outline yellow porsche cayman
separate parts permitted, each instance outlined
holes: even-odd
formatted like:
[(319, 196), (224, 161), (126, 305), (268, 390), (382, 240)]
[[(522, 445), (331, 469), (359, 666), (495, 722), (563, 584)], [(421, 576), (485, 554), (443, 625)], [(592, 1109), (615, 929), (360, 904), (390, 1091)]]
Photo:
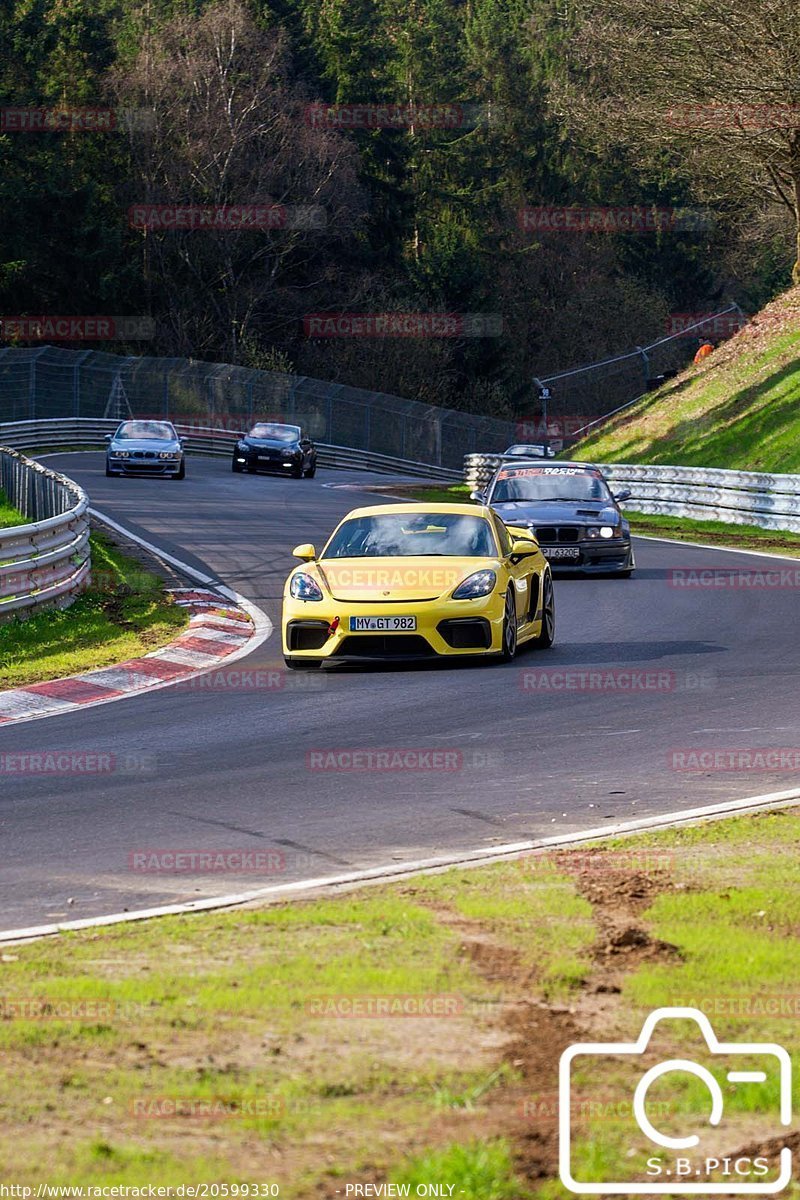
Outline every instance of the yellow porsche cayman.
[(303, 562), (286, 579), (283, 608), (283, 647), (286, 664), (291, 669), (312, 669), (324, 662), (425, 659), (440, 656), (490, 655), (509, 661), (524, 642), (544, 649), (553, 643), (555, 622), (553, 586), (549, 564), (528, 531), (510, 531), (491, 509), (473, 504), (406, 503), (354, 509), (341, 521), (319, 555), (312, 544), (298, 545), (292, 553)]

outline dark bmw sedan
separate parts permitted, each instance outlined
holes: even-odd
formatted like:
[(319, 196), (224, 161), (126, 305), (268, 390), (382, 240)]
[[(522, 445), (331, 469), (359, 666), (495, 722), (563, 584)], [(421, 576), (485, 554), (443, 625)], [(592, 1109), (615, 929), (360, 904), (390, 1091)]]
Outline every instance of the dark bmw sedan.
[(630, 575), (635, 566), (629, 526), (618, 505), (631, 495), (627, 490), (613, 496), (599, 468), (591, 464), (575, 462), (530, 461), (503, 464), (496, 473), (484, 498), (508, 526), (532, 531), (544, 555), (558, 572)]
[(244, 471), (255, 472), (259, 470), (291, 474), (295, 478), (314, 477), (316, 469), (317, 453), (313, 442), (305, 436), (299, 426), (286, 424), (261, 422), (254, 425), (250, 432), (238, 441), (234, 449), (232, 461), (232, 472), (239, 473)]
[(185, 459), (183, 443), (172, 424), (167, 421), (141, 420), (129, 420), (121, 423), (113, 435), (107, 435), (106, 476), (137, 475), (162, 476), (178, 479), (185, 478)]

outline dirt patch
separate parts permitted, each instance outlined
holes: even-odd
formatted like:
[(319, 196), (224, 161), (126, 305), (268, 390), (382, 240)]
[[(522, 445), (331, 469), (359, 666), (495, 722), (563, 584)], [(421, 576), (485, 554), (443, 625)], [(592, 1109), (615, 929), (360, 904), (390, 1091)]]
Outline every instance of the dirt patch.
[(594, 918), (598, 927), (598, 938), (592, 952), (602, 977), (590, 980), (586, 988), (596, 994), (612, 994), (619, 991), (621, 976), (645, 962), (664, 961), (677, 961), (680, 956), (676, 946), (653, 937), (640, 917), (659, 894), (677, 889), (669, 874), (659, 868), (651, 871), (632, 870), (601, 851), (576, 854), (562, 853), (555, 858), (558, 869), (571, 877), (579, 893), (592, 905)]
[(563, 1050), (581, 1040), (607, 1040), (610, 1031), (622, 1024), (620, 996), (624, 977), (644, 962), (674, 961), (680, 956), (677, 948), (652, 936), (641, 916), (659, 894), (676, 888), (668, 872), (631, 870), (631, 864), (599, 850), (554, 854), (554, 866), (572, 880), (578, 892), (591, 904), (598, 933), (591, 954), (594, 967), (583, 989), (565, 1005), (529, 1000), (537, 974), (515, 949), (489, 934), (484, 926), (441, 907), (434, 909), (437, 920), (460, 933), (462, 953), (468, 954), (480, 973), (494, 985), (502, 985), (503, 1002), (494, 1016), (509, 1037), (504, 1057), (516, 1080), (486, 1094), (483, 1135), (506, 1136), (514, 1147), (515, 1165), (520, 1177), (529, 1183), (558, 1177), (558, 1061)]

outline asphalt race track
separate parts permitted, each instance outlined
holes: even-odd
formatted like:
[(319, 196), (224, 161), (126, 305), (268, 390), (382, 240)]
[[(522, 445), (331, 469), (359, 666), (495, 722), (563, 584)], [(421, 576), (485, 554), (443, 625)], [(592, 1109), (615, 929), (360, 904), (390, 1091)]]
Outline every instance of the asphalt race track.
[[(103, 777), (0, 775), (0, 909), (4, 930), (243, 891), (270, 884), (559, 833), (793, 787), (793, 770), (675, 770), (672, 751), (799, 746), (797, 682), (800, 671), (796, 587), (707, 588), (673, 586), (672, 569), (780, 567), (762, 557), (639, 540), (633, 580), (557, 579), (557, 644), (550, 652), (523, 651), (514, 663), (329, 670), (314, 676), (284, 673), (278, 630), (281, 592), (295, 543), (311, 540), (320, 545), (338, 518), (366, 496), (329, 485), (370, 482), (368, 475), (320, 470), (313, 481), (232, 474), (227, 459), (189, 459), (186, 482), (105, 478), (100, 454), (64, 454), (47, 461), (86, 487), (95, 507), (224, 582), (264, 609), (277, 627), (271, 638), (235, 669), (259, 671), (270, 686), (173, 687), (134, 699), (0, 729), (0, 753), (46, 749), (110, 751), (121, 769)], [(143, 874), (130, 869), (131, 854), (151, 848), (190, 850), (280, 850), (285, 857), (279, 874)], [(448, 770), (315, 769), (313, 752), (383, 749), (448, 750)], [(651, 672), (649, 690), (624, 690), (626, 671)], [(592, 668), (606, 686), (580, 689), (580, 672)], [(543, 672), (573, 671), (570, 690), (558, 674), (542, 689)]]

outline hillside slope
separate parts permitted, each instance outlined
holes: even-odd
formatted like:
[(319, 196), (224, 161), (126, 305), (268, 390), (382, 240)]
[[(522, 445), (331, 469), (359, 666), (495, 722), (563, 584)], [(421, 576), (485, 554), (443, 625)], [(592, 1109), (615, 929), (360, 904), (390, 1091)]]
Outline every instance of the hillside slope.
[(779, 297), (754, 317), (750, 324), (716, 350), (699, 366), (694, 366), (579, 444), (575, 456), (602, 462), (700, 465), (791, 473), (800, 472), (800, 288), (795, 287)]

